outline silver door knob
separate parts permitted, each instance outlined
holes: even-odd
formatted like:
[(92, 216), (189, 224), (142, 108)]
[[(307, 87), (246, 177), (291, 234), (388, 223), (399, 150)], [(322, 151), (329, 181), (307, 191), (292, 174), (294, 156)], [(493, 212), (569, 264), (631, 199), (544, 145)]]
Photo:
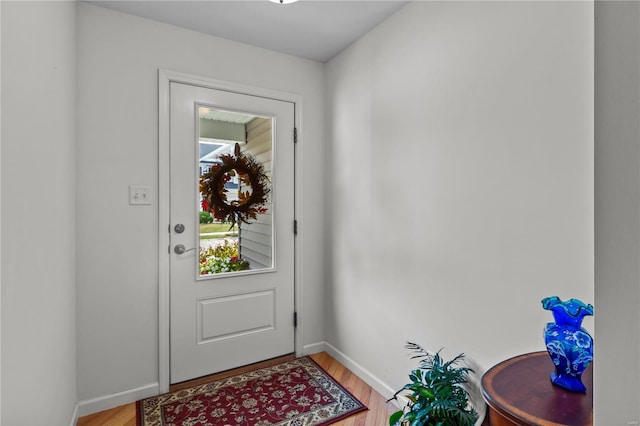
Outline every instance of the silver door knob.
[(195, 246), (194, 248), (186, 249), (184, 245), (183, 244), (179, 244), (174, 247), (174, 252), (179, 255), (189, 251), (195, 250)]
[(174, 230), (176, 233), (180, 233), (184, 232), (185, 228), (186, 227), (182, 224), (176, 224), (174, 228)]

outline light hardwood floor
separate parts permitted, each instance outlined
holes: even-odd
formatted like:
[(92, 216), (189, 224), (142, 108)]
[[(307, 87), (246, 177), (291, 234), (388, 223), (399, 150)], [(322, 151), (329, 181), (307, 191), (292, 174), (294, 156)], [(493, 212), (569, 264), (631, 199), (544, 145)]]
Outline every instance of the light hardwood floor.
[[(391, 403), (387, 403), (385, 398), (337, 361), (325, 352), (309, 356), (315, 361), (337, 381), (368, 407), (368, 410), (354, 415), (334, 424), (338, 426), (383, 426), (388, 425), (388, 417), (396, 409)], [(104, 425), (121, 426), (136, 426), (136, 411), (135, 402), (108, 410), (82, 417), (77, 421), (77, 426), (100, 426)], [(291, 355), (242, 368), (177, 385), (171, 386), (171, 391), (226, 377), (291, 359), (295, 358)]]

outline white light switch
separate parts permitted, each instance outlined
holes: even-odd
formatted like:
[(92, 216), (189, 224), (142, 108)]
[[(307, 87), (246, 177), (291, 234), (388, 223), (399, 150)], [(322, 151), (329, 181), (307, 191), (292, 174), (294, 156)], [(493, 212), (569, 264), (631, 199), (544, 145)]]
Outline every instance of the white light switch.
[(151, 192), (151, 187), (147, 186), (135, 186), (131, 185), (133, 186), (129, 186), (129, 205), (151, 205), (151, 200), (150, 196)]

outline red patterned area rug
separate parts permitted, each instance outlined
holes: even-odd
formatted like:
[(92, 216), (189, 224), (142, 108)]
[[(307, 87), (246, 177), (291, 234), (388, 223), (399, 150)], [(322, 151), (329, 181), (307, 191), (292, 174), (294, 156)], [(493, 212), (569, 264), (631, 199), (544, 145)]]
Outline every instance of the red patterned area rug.
[(273, 426), (315, 426), (328, 425), (356, 413), (368, 409), (364, 405), (334, 380), (308, 356), (273, 366), (252, 371), (228, 378), (142, 400), (137, 403), (138, 426)]

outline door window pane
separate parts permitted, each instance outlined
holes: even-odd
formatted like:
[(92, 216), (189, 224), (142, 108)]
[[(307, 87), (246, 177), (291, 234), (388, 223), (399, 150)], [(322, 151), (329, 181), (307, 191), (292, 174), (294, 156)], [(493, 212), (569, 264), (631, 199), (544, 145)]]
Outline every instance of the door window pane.
[(225, 111), (201, 104), (198, 108), (199, 116), (198, 165), (198, 185), (200, 189), (200, 178), (214, 175), (216, 171), (223, 170), (225, 156), (235, 158), (237, 151), (261, 164), (269, 186), (266, 202), (260, 206), (254, 218), (245, 218), (248, 223), (240, 221), (234, 224), (227, 214), (229, 209), (247, 203), (254, 191), (248, 175), (241, 170), (231, 169), (218, 174), (220, 198), (226, 205), (220, 206), (203, 198), (201, 193), (198, 212), (199, 244), (199, 267), (200, 277), (268, 269), (274, 268), (273, 240), (273, 216), (271, 200), (271, 181), (273, 158), (273, 119), (244, 113)]

